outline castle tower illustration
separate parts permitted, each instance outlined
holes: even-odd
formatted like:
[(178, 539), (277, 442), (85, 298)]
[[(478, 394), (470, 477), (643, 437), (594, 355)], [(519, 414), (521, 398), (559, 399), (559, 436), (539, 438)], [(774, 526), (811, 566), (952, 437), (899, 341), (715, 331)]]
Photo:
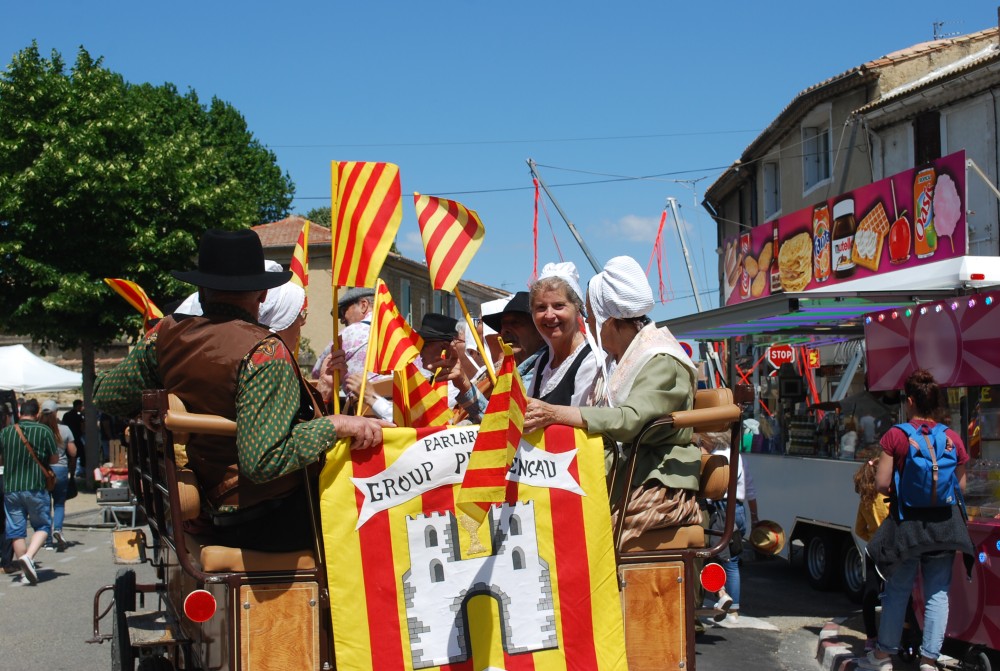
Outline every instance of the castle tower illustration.
[(473, 596), (484, 594), (494, 597), (498, 603), (503, 647), (509, 654), (531, 652), (558, 647), (553, 599), (548, 564), (539, 556), (533, 501), (492, 507), (489, 514), (493, 554), (462, 560), (459, 546), (457, 520), (451, 511), (406, 518), (410, 566), (402, 578), (413, 664), (413, 668), (424, 668), (465, 661), (471, 656), (467, 603)]

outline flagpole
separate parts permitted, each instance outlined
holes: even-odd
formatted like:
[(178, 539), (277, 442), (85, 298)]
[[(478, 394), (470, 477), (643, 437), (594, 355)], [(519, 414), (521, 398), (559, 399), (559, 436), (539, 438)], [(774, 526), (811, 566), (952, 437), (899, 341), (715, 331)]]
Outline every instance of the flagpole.
[[(378, 325), (379, 314), (377, 297), (374, 311), (373, 311), (368, 340), (368, 346), (366, 350), (365, 360), (357, 404), (356, 415), (361, 416), (363, 412), (366, 384), (369, 370), (373, 365), (374, 353), (377, 347), (377, 335), (380, 329)], [(376, 283), (375, 291), (376, 297), (380, 295), (379, 288), (383, 281), (379, 278)]]
[[(339, 326), (337, 250), (337, 222), (335, 218), (338, 214), (338, 203), (337, 162), (331, 160), (331, 276), (333, 308), (331, 312), (333, 321), (332, 336), (332, 349), (339, 349)], [(333, 370), (333, 414), (340, 414), (340, 404), (339, 400), (340, 386), (340, 375), (338, 369)]]
[(483, 355), (488, 374), (493, 384), (496, 385), (496, 375), (492, 365), (490, 352), (486, 349), (458, 287), (456, 283), (454, 291), (474, 339), (480, 351)]

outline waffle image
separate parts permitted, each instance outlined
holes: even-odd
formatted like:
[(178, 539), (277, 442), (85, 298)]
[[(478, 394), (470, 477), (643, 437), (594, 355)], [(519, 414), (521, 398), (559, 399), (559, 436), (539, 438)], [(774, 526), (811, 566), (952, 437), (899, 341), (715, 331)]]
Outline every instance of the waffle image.
[(854, 263), (873, 271), (877, 271), (885, 239), (889, 231), (890, 225), (883, 205), (880, 201), (861, 221), (855, 233), (852, 254)]

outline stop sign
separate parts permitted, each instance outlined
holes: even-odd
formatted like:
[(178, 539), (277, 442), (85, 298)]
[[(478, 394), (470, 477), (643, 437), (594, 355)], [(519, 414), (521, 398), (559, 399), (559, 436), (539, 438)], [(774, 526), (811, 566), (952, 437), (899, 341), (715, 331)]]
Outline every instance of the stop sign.
[(767, 361), (777, 370), (783, 363), (794, 363), (795, 359), (794, 348), (790, 345), (776, 345), (768, 348), (767, 353)]

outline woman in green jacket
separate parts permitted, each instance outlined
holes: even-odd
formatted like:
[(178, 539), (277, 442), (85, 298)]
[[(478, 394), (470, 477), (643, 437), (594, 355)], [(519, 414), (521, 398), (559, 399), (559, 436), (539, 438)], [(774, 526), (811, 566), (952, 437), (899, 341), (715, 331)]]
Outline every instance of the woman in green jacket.
[[(589, 282), (587, 296), (587, 324), (600, 349), (607, 353), (603, 366), (603, 372), (587, 407), (559, 406), (529, 398), (525, 419), (526, 433), (557, 423), (583, 428), (591, 433), (602, 434), (620, 443), (631, 443), (648, 422), (673, 412), (692, 408), (696, 383), (695, 366), (667, 329), (658, 329), (646, 315), (653, 308), (653, 294), (643, 271), (634, 259), (625, 256), (612, 258), (602, 271)], [(691, 429), (676, 430), (664, 425), (652, 432), (641, 446), (626, 508), (623, 543), (653, 529), (701, 523), (697, 499), (700, 467), (700, 450), (693, 442)], [(615, 501), (621, 497), (621, 491), (615, 493)]]

